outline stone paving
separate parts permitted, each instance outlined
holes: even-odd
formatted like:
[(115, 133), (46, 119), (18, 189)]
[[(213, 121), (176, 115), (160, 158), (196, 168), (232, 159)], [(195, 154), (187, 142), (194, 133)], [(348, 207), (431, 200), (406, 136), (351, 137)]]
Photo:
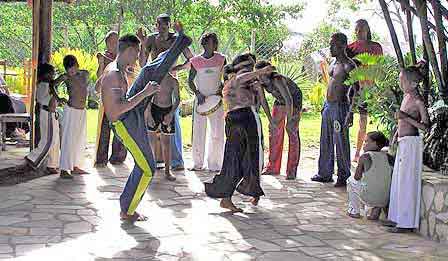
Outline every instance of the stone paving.
[(130, 225), (119, 221), (119, 205), (117, 200), (132, 165), (129, 160), (126, 165), (116, 168), (112, 166), (101, 170), (89, 169), (91, 175), (77, 176), (73, 181), (61, 180), (56, 176), (48, 176), (10, 187), (0, 187), (0, 258), (16, 258), (20, 260), (203, 260), (211, 261), (220, 260), (285, 260), (448, 260), (448, 249), (446, 245), (427, 240), (415, 234), (389, 234), (378, 223), (351, 219), (344, 214), (346, 194), (343, 189), (337, 189), (328, 184), (314, 183), (308, 180), (315, 170), (315, 160), (313, 155), (305, 153), (300, 168), (299, 181), (286, 181), (284, 177), (263, 176), (262, 181), (266, 196), (261, 199), (259, 207), (251, 207), (246, 198), (236, 195), (235, 200), (246, 212), (233, 215), (219, 208), (218, 201), (204, 197), (202, 181), (212, 177), (211, 173), (177, 172), (178, 179), (175, 183), (167, 181), (158, 173), (139, 207), (140, 211), (150, 217), (148, 221)]

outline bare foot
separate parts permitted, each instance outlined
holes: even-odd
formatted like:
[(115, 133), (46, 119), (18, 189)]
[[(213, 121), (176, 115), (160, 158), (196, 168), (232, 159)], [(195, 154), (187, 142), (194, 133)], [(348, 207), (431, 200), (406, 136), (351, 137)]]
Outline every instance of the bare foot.
[(73, 171), (71, 172), (74, 174), (80, 175), (89, 174), (87, 171), (83, 170), (78, 167), (74, 167)]
[(171, 181), (175, 181), (176, 179), (176, 177), (169, 171), (167, 172), (165, 172), (165, 176), (167, 180)]
[(228, 209), (232, 211), (232, 213), (238, 213), (238, 212), (242, 213), (244, 211), (240, 208), (237, 208), (233, 203), (233, 202), (227, 199), (222, 199), (220, 203), (220, 207), (223, 208)]
[(47, 172), (50, 174), (58, 174), (58, 170), (55, 168), (51, 168), (47, 167)]
[(358, 212), (358, 214), (355, 214), (347, 213), (348, 216), (352, 218), (359, 219), (361, 218), (361, 216)]
[(135, 222), (140, 221), (147, 221), (148, 219), (147, 217), (136, 212), (132, 215), (129, 215), (125, 213), (121, 212), (120, 215), (120, 219), (123, 221)]
[(253, 197), (250, 201), (253, 206), (257, 206), (259, 201), (260, 197)]

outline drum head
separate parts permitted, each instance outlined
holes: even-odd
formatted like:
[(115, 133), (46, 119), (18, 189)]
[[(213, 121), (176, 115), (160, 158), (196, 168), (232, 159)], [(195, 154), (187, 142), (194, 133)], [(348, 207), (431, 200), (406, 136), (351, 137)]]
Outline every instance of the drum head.
[(216, 95), (212, 95), (205, 98), (205, 102), (203, 104), (197, 105), (196, 111), (201, 115), (206, 116), (216, 111), (222, 104), (222, 100), (221, 96)]

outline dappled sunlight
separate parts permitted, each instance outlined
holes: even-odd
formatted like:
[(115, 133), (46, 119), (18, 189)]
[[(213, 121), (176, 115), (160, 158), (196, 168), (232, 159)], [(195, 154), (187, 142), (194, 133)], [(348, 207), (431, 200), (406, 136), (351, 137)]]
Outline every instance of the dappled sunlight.
[(282, 189), (283, 187), (283, 186), (278, 179), (272, 176), (269, 176), (265, 175), (261, 177), (261, 181), (263, 182), (263, 185), (266, 184), (274, 188), (275, 189)]

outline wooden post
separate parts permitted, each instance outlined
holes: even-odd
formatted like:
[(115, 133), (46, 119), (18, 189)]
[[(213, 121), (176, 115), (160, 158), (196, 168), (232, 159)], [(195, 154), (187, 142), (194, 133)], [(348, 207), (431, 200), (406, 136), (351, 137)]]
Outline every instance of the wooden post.
[(256, 54), (256, 33), (255, 29), (253, 29), (251, 35), (251, 39), (250, 52), (254, 54), (255, 56)]
[(430, 36), (428, 24), (427, 9), (426, 0), (413, 0), (414, 4), (415, 4), (420, 21), (422, 32), (423, 39), (431, 66), (438, 86), (438, 90), (443, 90), (442, 79), (434, 47)]
[(440, 0), (431, 0), (431, 4), (434, 12), (434, 17), (436, 28), (436, 35), (437, 33), (439, 51), (441, 70), (442, 88), (443, 89), (439, 90), (442, 98), (447, 99), (448, 97), (448, 60), (445, 40), (443, 36), (443, 32), (444, 28), (441, 11), (441, 4)]
[[(407, 31), (408, 35), (410, 52), (411, 54), (412, 64), (416, 64), (417, 62), (416, 52), (415, 45), (412, 18), (412, 14), (410, 10), (409, 9), (405, 9), (407, 24)], [(406, 1), (408, 5), (409, 4), (409, 0), (403, 0)]]
[(399, 65), (403, 68), (405, 66), (403, 57), (396, 32), (389, 12), (388, 7), (385, 1), (383, 0), (379, 0), (380, 5), (381, 7), (391, 36), (394, 47), (397, 57)]
[(31, 89), (30, 110), (30, 114), (31, 118), (30, 127), (31, 132), (30, 135), (30, 150), (34, 149), (34, 138), (35, 134), (34, 125), (35, 118), (34, 111), (35, 97), (35, 93), (37, 82), (37, 71), (39, 48), (39, 42), (40, 36), (39, 38), (40, 24), (40, 0), (34, 0), (32, 5), (33, 11), (33, 22), (32, 45), (32, 57), (31, 61), (32, 71), (32, 84)]
[(53, 0), (46, 0), (44, 1), (40, 1), (40, 14), (39, 31), (40, 29), (39, 38), (39, 64), (43, 63), (50, 62), (51, 57), (52, 29), (52, 10)]

